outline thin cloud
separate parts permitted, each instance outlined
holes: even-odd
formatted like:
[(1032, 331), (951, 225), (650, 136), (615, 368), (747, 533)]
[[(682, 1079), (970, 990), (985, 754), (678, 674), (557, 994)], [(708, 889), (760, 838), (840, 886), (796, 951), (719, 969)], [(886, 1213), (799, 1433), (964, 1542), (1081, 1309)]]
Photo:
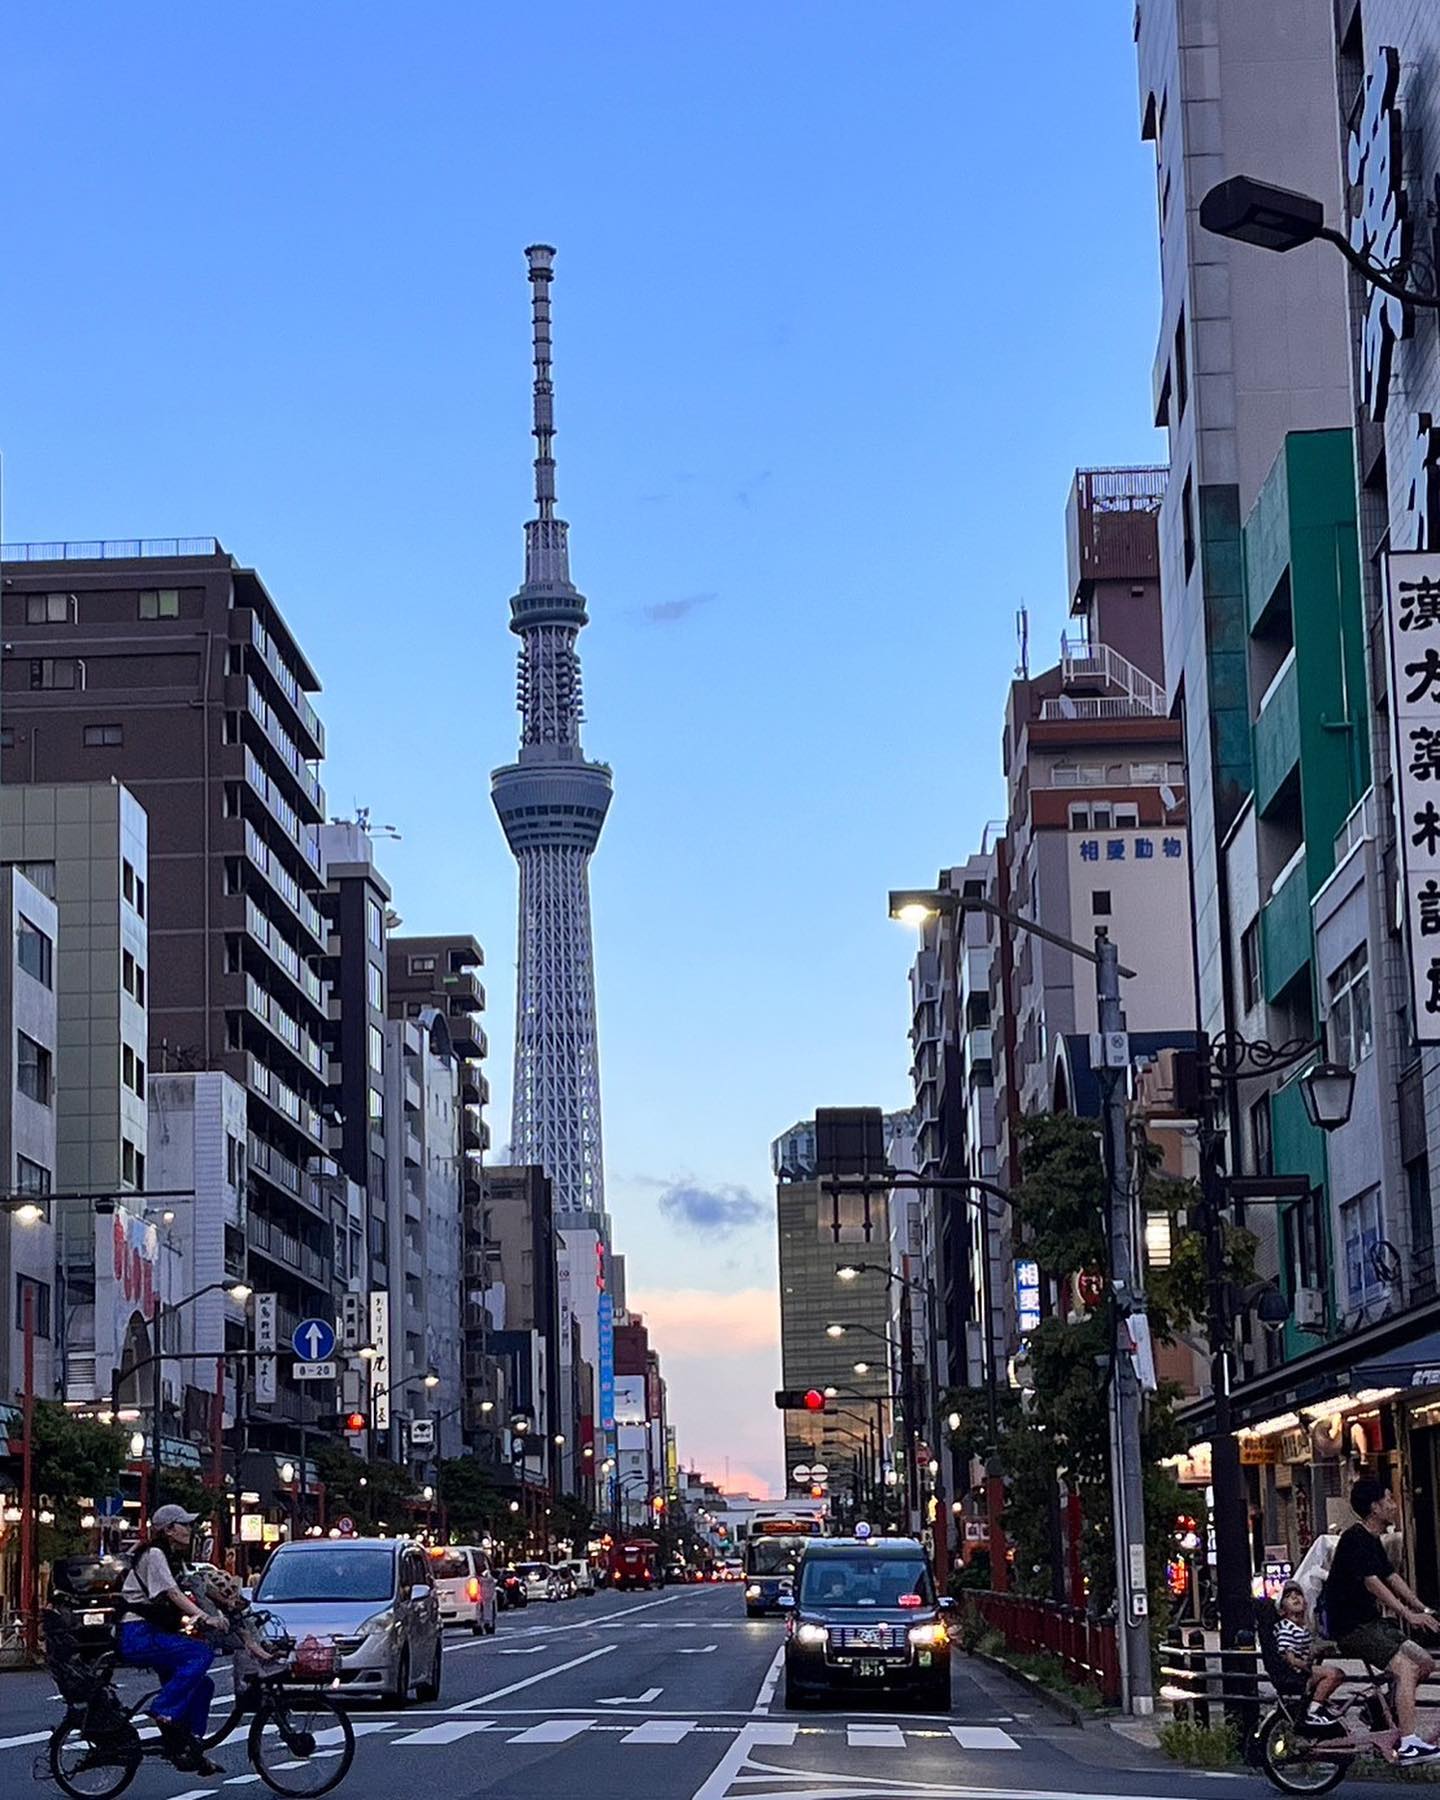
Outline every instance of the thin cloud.
[(639, 616), (646, 623), (652, 625), (664, 625), (676, 623), (698, 609), (714, 602), (719, 597), (714, 591), (706, 591), (670, 600), (659, 602), (639, 609)]
[(779, 1342), (779, 1294), (768, 1286), (723, 1292), (691, 1288), (643, 1288), (629, 1296), (629, 1305), (642, 1316), (665, 1359), (697, 1358), (713, 1362), (719, 1344), (732, 1354), (772, 1350)]
[(658, 1208), (667, 1220), (699, 1235), (722, 1239), (757, 1223), (767, 1216), (767, 1207), (746, 1188), (729, 1184), (707, 1189), (691, 1183), (675, 1183), (659, 1196)]

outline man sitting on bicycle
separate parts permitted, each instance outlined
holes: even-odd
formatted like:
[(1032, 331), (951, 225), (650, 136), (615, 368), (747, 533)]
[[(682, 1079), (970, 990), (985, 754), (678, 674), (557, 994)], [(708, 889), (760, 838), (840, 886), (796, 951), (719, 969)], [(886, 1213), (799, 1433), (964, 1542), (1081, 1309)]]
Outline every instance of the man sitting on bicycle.
[(220, 1772), (220, 1766), (207, 1759), (201, 1747), (215, 1686), (207, 1674), (215, 1655), (214, 1646), (188, 1632), (204, 1628), (209, 1616), (181, 1586), (192, 1526), (197, 1516), (172, 1503), (159, 1507), (151, 1518), (149, 1536), (139, 1549), (121, 1587), (122, 1610), (118, 1636), (120, 1656), (128, 1663), (151, 1667), (165, 1679), (148, 1708), (172, 1762), (177, 1769), (209, 1776)]
[(1398, 1520), (1398, 1508), (1391, 1492), (1373, 1477), (1363, 1476), (1351, 1488), (1350, 1503), (1359, 1520), (1340, 1534), (1324, 1586), (1325, 1621), (1341, 1655), (1388, 1669), (1395, 1679), (1395, 1713), (1401, 1736), (1397, 1756), (1401, 1764), (1415, 1764), (1440, 1758), (1440, 1748), (1417, 1733), (1417, 1692), (1420, 1682), (1436, 1670), (1434, 1658), (1405, 1630), (1440, 1631), (1440, 1621), (1420, 1600), (1394, 1569), (1380, 1539)]

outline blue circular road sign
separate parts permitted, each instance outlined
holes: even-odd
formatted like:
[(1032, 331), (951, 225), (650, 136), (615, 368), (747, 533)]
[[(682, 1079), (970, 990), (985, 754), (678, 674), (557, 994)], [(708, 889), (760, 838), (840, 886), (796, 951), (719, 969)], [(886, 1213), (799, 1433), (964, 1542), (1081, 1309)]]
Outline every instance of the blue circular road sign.
[(293, 1333), (292, 1342), (295, 1353), (302, 1361), (320, 1361), (330, 1359), (335, 1347), (335, 1332), (331, 1322), (317, 1318), (309, 1318), (301, 1321)]

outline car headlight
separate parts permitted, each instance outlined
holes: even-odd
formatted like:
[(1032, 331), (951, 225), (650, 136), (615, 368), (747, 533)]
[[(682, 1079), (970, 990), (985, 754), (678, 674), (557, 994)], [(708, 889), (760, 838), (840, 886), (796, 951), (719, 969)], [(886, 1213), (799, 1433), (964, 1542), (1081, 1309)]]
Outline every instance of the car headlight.
[(937, 1620), (932, 1622), (915, 1626), (910, 1629), (908, 1635), (911, 1645), (930, 1647), (948, 1644), (948, 1634), (943, 1621)]
[(364, 1622), (360, 1629), (362, 1635), (377, 1635), (388, 1631), (395, 1625), (395, 1615), (393, 1609), (387, 1609), (372, 1616)]
[(758, 1584), (750, 1584), (746, 1590), (746, 1598), (751, 1600), (761, 1597), (762, 1590)]
[(822, 1625), (807, 1623), (799, 1626), (796, 1632), (796, 1639), (800, 1644), (810, 1646), (822, 1646), (826, 1644), (828, 1636), (827, 1629)]

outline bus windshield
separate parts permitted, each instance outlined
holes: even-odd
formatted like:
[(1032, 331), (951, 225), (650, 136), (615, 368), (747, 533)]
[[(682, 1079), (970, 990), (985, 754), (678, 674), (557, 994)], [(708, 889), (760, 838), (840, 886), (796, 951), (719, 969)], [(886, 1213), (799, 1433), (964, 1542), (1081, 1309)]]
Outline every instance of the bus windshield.
[(751, 1540), (747, 1547), (745, 1572), (752, 1576), (794, 1575), (805, 1539), (797, 1536), (770, 1536)]

